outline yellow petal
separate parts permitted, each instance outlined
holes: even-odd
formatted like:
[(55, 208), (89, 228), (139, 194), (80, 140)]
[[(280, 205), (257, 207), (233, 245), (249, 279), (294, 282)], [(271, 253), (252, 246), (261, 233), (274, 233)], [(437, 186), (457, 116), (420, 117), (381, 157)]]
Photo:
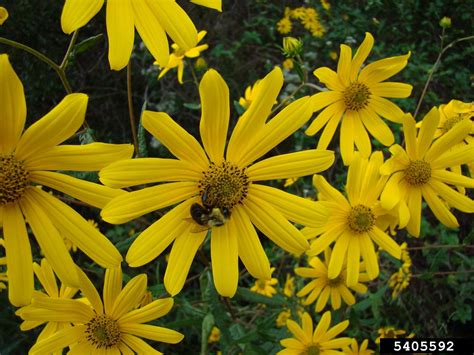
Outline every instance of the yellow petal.
[(24, 160), (40, 152), (44, 149), (50, 148), (61, 143), (72, 136), (82, 124), (84, 120), (87, 106), (88, 98), (86, 94), (69, 94), (47, 114), (28, 128), (22, 136), (18, 144), (16, 155), (19, 159)]
[(428, 150), (425, 156), (425, 160), (429, 162), (434, 160), (440, 156), (443, 153), (447, 151), (455, 145), (460, 142), (469, 134), (472, 124), (470, 120), (463, 120), (458, 123), (446, 133), (436, 140), (431, 146)]
[(242, 158), (236, 161), (237, 164), (241, 166), (246, 166), (265, 154), (301, 127), (311, 116), (312, 112), (312, 108), (310, 104), (310, 97), (305, 97), (296, 101), (289, 105), (267, 123), (263, 129), (259, 130), (256, 134), (252, 145), (246, 147), (247, 149), (242, 153)]
[(346, 88), (346, 87), (341, 81), (339, 75), (331, 69), (327, 67), (322, 67), (317, 69), (312, 73), (319, 79), (320, 83), (321, 82), (329, 89), (333, 91), (338, 91), (343, 92)]
[(3, 206), (4, 215), (3, 234), (5, 241), (5, 246), (9, 285), (8, 288), (10, 302), (17, 307), (29, 304), (31, 302), (32, 292), (34, 288), (33, 279), (32, 256), (30, 243), (28, 238), (28, 234), (23, 217), (19, 207), (16, 203), (11, 203)]
[(100, 314), (104, 314), (104, 309), (103, 305), (102, 300), (94, 285), (84, 272), (78, 267), (76, 268), (77, 272), (80, 286), (81, 293), (85, 296), (87, 300), (91, 305), (96, 313)]
[(323, 226), (327, 222), (328, 216), (327, 210), (318, 202), (311, 201), (298, 196), (294, 195), (288, 193), (272, 187), (256, 184), (252, 184), (249, 188), (249, 194), (267, 202), (287, 219), (302, 225), (315, 228)]
[(67, 175), (54, 172), (42, 171), (36, 171), (31, 173), (30, 177), (31, 181), (41, 185), (44, 185), (65, 193), (75, 198), (98, 208), (102, 208), (115, 197), (127, 194), (122, 190), (114, 189), (84, 180), (81, 180)]
[(128, 334), (121, 334), (121, 339), (128, 347), (134, 351), (132, 354), (138, 354), (161, 355), (164, 354), (156, 350), (149, 345), (144, 341), (138, 337)]
[(400, 259), (401, 253), (401, 249), (399, 245), (388, 235), (382, 231), (378, 227), (374, 227), (370, 232), (369, 230), (369, 235), (374, 242), (395, 258)]
[(170, 255), (164, 278), (165, 287), (170, 295), (174, 296), (180, 292), (183, 287), (190, 268), (191, 264), (198, 249), (201, 245), (208, 231), (193, 233), (188, 230), (186, 232), (179, 235), (174, 242)]
[(340, 136), (340, 149), (344, 164), (345, 166), (352, 164), (354, 155), (355, 128), (354, 127), (356, 118), (354, 111), (347, 111), (341, 123)]
[(114, 319), (118, 319), (133, 309), (137, 307), (140, 302), (145, 294), (147, 286), (147, 274), (140, 274), (131, 279), (124, 287), (119, 294), (116, 299), (111, 311), (110, 316)]
[(342, 224), (337, 224), (328, 226), (327, 230), (318, 237), (312, 241), (310, 250), (306, 253), (311, 256), (317, 255), (324, 251), (325, 249), (329, 247), (332, 242), (340, 237), (346, 228), (346, 226)]
[(439, 123), (440, 118), (439, 113), (436, 107), (433, 107), (429, 112), (423, 119), (422, 122), (417, 139), (417, 157), (423, 157), (429, 148), (432, 142)]
[(433, 159), (430, 164), (433, 171), (436, 169), (440, 169), (472, 162), (474, 154), (474, 147), (473, 143), (468, 145), (461, 145), (456, 147), (441, 154)]
[(340, 80), (345, 87), (349, 86), (350, 82), (351, 60), (352, 56), (352, 51), (350, 47), (344, 44), (340, 45), (340, 55), (337, 68), (337, 74)]
[(396, 105), (390, 101), (384, 98), (376, 96), (370, 96), (368, 106), (372, 108), (376, 113), (385, 118), (393, 122), (398, 123), (402, 123), (404, 114), (402, 110)]
[(340, 204), (342, 208), (346, 209), (350, 209), (350, 206), (345, 197), (336, 189), (329, 184), (323, 176), (319, 175), (313, 175), (313, 184), (319, 193), (323, 195), (325, 200), (333, 200)]
[(406, 98), (410, 96), (413, 88), (412, 85), (396, 82), (385, 82), (381, 83), (378, 83), (371, 86), (370, 89), (371, 93), (378, 96), (392, 98)]
[(320, 320), (317, 325), (312, 338), (313, 342), (318, 343), (322, 340), (330, 325), (331, 321), (331, 313), (330, 311), (326, 311), (322, 316)]
[(368, 158), (371, 153), (371, 142), (369, 137), (362, 123), (359, 112), (354, 112), (355, 116), (354, 123), (355, 143), (360, 153), (363, 158)]
[(367, 84), (371, 86), (372, 85), (383, 81), (392, 76), (396, 74), (400, 71), (406, 66), (411, 53), (404, 55), (391, 57), (382, 59), (369, 64), (365, 67), (364, 67), (360, 73), (358, 80)]
[(309, 248), (309, 244), (300, 232), (283, 217), (278, 211), (265, 201), (259, 198), (249, 194), (244, 202), (244, 206), (252, 222), (259, 230), (280, 247), (292, 253), (299, 255)]
[(217, 291), (221, 296), (228, 297), (233, 297), (237, 289), (239, 276), (238, 269), (238, 248), (237, 239), (240, 233), (234, 220), (232, 218), (226, 223), (220, 227), (213, 228), (211, 239), (211, 256), (213, 280)]
[(283, 179), (291, 177), (298, 177), (317, 173), (328, 169), (334, 162), (334, 152), (325, 150), (307, 150), (294, 153), (284, 154), (265, 159), (250, 166), (247, 171), (250, 180), (253, 181), (279, 179)]
[(400, 180), (404, 177), (404, 173), (400, 172), (401, 173), (396, 173), (390, 177), (381, 195), (381, 203), (383, 208), (387, 210), (391, 210), (400, 200), (400, 195), (399, 186)]
[(431, 170), (431, 176), (432, 180), (429, 181), (440, 180), (445, 183), (453, 185), (462, 186), (470, 188), (474, 188), (474, 179), (464, 176), (459, 173), (455, 173), (447, 170)]
[(51, 336), (40, 341), (33, 345), (33, 347), (29, 350), (29, 354), (34, 355), (50, 354), (58, 351), (61, 352), (65, 348), (78, 342), (81, 338), (85, 337), (86, 325), (79, 325), (75, 326), (61, 330)]
[(147, 305), (131, 311), (123, 316), (118, 320), (119, 324), (127, 324), (125, 323), (133, 324), (146, 323), (161, 317), (169, 313), (172, 308), (174, 303), (173, 298), (165, 298), (163, 299), (159, 299), (152, 302)]
[(74, 31), (83, 26), (87, 24), (99, 11), (103, 7), (104, 0), (66, 0), (63, 9), (61, 16), (61, 24), (63, 32), (70, 34)]
[(165, 113), (160, 112), (144, 111), (142, 118), (143, 126), (160, 142), (169, 149), (172, 154), (178, 158), (192, 163), (198, 167), (201, 171), (207, 169), (209, 163), (204, 151), (196, 139), (175, 122), (172, 118)]
[(145, 0), (147, 4), (166, 32), (180, 48), (187, 50), (196, 46), (197, 42), (197, 31), (192, 21), (183, 9), (173, 0), (162, 0), (158, 1), (150, 0)]
[(190, 197), (197, 195), (199, 191), (197, 182), (174, 182), (176, 183), (162, 184), (146, 188), (117, 197), (107, 204), (102, 210), (101, 215), (103, 219), (110, 223), (118, 224), (126, 222), (148, 213), (180, 202)]
[(33, 263), (33, 269), (36, 276), (40, 282), (47, 294), (52, 297), (59, 297), (59, 292), (55, 276), (53, 271), (50, 265), (47, 260), (43, 258), (41, 261), (41, 266), (36, 263)]
[(78, 279), (75, 265), (65, 245), (62, 237), (48, 216), (45, 211), (49, 211), (47, 207), (36, 199), (33, 189), (37, 189), (34, 186), (28, 189), (20, 202), (21, 208), (36, 238), (41, 249), (57, 275), (62, 282), (72, 287), (78, 287)]
[(359, 243), (360, 241), (360, 249), (362, 258), (366, 265), (366, 269), (370, 279), (375, 279), (379, 274), (379, 267), (378, 260), (372, 240), (367, 233), (363, 233), (360, 238)]
[(222, 12), (222, 0), (189, 0), (193, 3), (210, 8), (217, 10), (220, 12)]
[(116, 161), (131, 158), (133, 154), (133, 145), (129, 144), (117, 144), (95, 143), (81, 145), (67, 145), (55, 146), (44, 150), (34, 155), (26, 161), (26, 166), (28, 170), (54, 170), (77, 171), (97, 171)]
[(431, 179), (429, 184), (437, 194), (439, 194), (450, 206), (467, 213), (474, 213), (474, 200), (470, 199), (469, 197), (458, 192), (442, 182), (438, 181), (435, 179)]
[(386, 146), (391, 146), (394, 142), (394, 136), (392, 132), (388, 126), (375, 112), (372, 108), (368, 107), (362, 111), (361, 110), (360, 117), (364, 125), (371, 135), (377, 139), (381, 143)]
[(202, 113), (200, 123), (200, 133), (202, 142), (210, 160), (216, 163), (220, 162), (224, 157), (224, 150), (227, 137), (227, 133), (229, 122), (230, 111), (229, 96), (229, 90), (226, 83), (217, 71), (211, 69), (204, 74), (199, 86), (199, 91), (201, 99)]
[(321, 110), (321, 109), (334, 103), (335, 102), (343, 100), (343, 96), (340, 92), (336, 91), (323, 91), (325, 92), (320, 92), (312, 96), (311, 96), (313, 108), (314, 113), (315, 112)]
[(154, 182), (173, 181), (199, 181), (202, 177), (202, 171), (197, 169), (193, 164), (185, 161), (174, 159), (150, 158), (139, 158), (134, 159), (119, 161), (111, 164), (100, 171), (99, 175), (101, 183), (114, 188), (119, 188), (146, 184)]
[(317, 146), (318, 149), (327, 149), (332, 139), (341, 119), (342, 115), (345, 112), (337, 111), (328, 122), (324, 130), (319, 139)]
[(350, 242), (353, 237), (350, 231), (346, 230), (336, 241), (332, 252), (328, 267), (328, 278), (332, 279), (336, 278), (341, 273), (342, 267), (344, 263), (347, 259), (347, 254), (348, 248), (351, 243)]
[(406, 114), (403, 119), (403, 129), (404, 133), (405, 143), (406, 152), (411, 161), (417, 160), (419, 158), (420, 158), (417, 154), (417, 146), (416, 127), (414, 118), (410, 114)]
[(341, 117), (345, 111), (345, 106), (342, 100), (335, 102), (327, 107), (321, 112), (319, 113), (313, 121), (308, 127), (305, 132), (305, 134), (310, 136), (314, 135), (318, 132), (327, 124), (329, 120), (335, 116)]
[(359, 242), (359, 238), (355, 238), (350, 241), (349, 248), (347, 254), (347, 267), (346, 282), (348, 287), (354, 286), (358, 283), (359, 277), (360, 266), (361, 246)]
[(373, 48), (374, 40), (373, 36), (368, 32), (366, 31), (364, 41), (362, 42), (354, 56), (350, 65), (350, 81), (352, 82), (356, 81), (358, 75), (361, 67), (363, 63), (367, 58)]
[(256, 279), (270, 279), (271, 277), (270, 264), (260, 241), (258, 237), (257, 233), (244, 209), (238, 205), (232, 211), (232, 218), (237, 230), (239, 231), (238, 242), (238, 254), (249, 273)]
[(26, 116), (26, 105), (23, 86), (20, 80), (13, 69), (6, 54), (0, 54), (0, 117), (0, 153), (5, 154), (11, 153), (15, 148), (19, 140), (24, 127)]
[(127, 252), (126, 261), (133, 267), (141, 266), (151, 261), (160, 255), (172, 242), (175, 238), (188, 230), (192, 222), (187, 220), (190, 216), (190, 207), (195, 199), (189, 199), (171, 210), (141, 233), (134, 241)]
[(111, 69), (116, 70), (121, 70), (128, 64), (133, 47), (135, 30), (134, 23), (134, 15), (131, 0), (107, 0), (106, 7), (106, 21), (109, 50), (109, 54), (108, 56)]
[(103, 292), (103, 301), (106, 314), (111, 314), (113, 308), (116, 300), (122, 289), (122, 271), (121, 266), (113, 268), (108, 268), (105, 273), (104, 285)]
[(131, 3), (133, 8), (135, 25), (138, 32), (145, 45), (161, 67), (166, 67), (169, 59), (169, 53), (168, 40), (165, 32), (157, 17), (146, 1), (132, 1)]
[(242, 157), (242, 155), (254, 138), (256, 132), (263, 128), (272, 108), (276, 101), (283, 84), (283, 73), (279, 67), (276, 67), (254, 86), (253, 93), (254, 97), (250, 105), (245, 112), (239, 119), (233, 130), (227, 149), (227, 160), (236, 161)]
[(121, 324), (120, 331), (126, 333), (134, 335), (139, 337), (161, 342), (173, 344), (179, 343), (184, 337), (184, 335), (176, 331), (169, 329), (152, 325), (142, 324)]
[(423, 196), (431, 210), (438, 220), (442, 223), (448, 227), (453, 228), (459, 227), (456, 217), (449, 211), (447, 204), (438, 197), (436, 192), (432, 189), (430, 185), (427, 184), (423, 185), (421, 190)]
[(294, 321), (290, 319), (288, 320), (287, 321), (287, 325), (288, 329), (295, 337), (295, 338), (304, 343), (309, 343), (311, 340), (311, 336), (310, 334), (306, 334), (300, 326)]
[(42, 297), (38, 298), (34, 298), (32, 302), (33, 307), (47, 310), (51, 313), (42, 320), (54, 322), (63, 322), (65, 321), (73, 323), (87, 323), (94, 315), (94, 313), (90, 306), (78, 300), (66, 299), (47, 297)]

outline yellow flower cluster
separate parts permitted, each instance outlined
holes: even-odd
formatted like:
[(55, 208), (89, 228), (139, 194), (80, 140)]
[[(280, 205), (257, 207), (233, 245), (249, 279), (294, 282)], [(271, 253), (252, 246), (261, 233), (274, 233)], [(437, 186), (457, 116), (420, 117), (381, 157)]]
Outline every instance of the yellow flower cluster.
[(380, 343), (380, 339), (385, 338), (394, 338), (392, 339), (401, 338), (412, 338), (416, 335), (413, 333), (408, 334), (410, 335), (406, 335), (406, 331), (404, 330), (398, 330), (393, 327), (389, 326), (387, 327), (383, 327), (378, 330), (378, 332), (379, 336), (376, 338), (375, 343), (378, 344)]
[(388, 282), (389, 283), (389, 287), (393, 289), (392, 294), (392, 298), (395, 299), (402, 291), (408, 287), (412, 275), (411, 272), (411, 268), (412, 262), (408, 251), (406, 241), (401, 246), (402, 253), (401, 254), (401, 259), (402, 265), (397, 272), (392, 275), (391, 276)]
[[(326, 31), (320, 20), (319, 15), (316, 9), (311, 7), (298, 7), (293, 9), (288, 7), (285, 8), (284, 16), (277, 24), (277, 31), (281, 34), (287, 34), (291, 32), (293, 25), (292, 20), (296, 20), (300, 22), (306, 30), (310, 32), (312, 36), (322, 38)], [(323, 1), (323, 6), (327, 11), (331, 5), (327, 1)]]

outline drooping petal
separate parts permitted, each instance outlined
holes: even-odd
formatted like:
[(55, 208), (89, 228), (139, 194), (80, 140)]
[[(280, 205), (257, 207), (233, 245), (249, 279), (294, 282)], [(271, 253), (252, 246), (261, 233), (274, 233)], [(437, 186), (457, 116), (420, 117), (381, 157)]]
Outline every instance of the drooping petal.
[[(451, 188), (446, 184), (435, 179), (431, 179), (429, 184), (450, 206), (467, 213), (474, 213), (474, 201), (467, 196)], [(474, 180), (470, 179), (472, 184)], [(465, 177), (463, 178), (469, 179)]]
[(436, 192), (432, 189), (430, 185), (424, 184), (421, 189), (422, 194), (428, 205), (433, 213), (439, 221), (448, 227), (453, 228), (459, 227), (456, 217), (451, 213), (446, 203), (438, 197)]
[(16, 151), (16, 155), (18, 159), (24, 160), (40, 152), (44, 149), (50, 148), (61, 143), (72, 136), (79, 128), (82, 124), (84, 120), (87, 106), (88, 98), (85, 94), (76, 93), (68, 95), (47, 114), (28, 128), (21, 137)]
[(135, 218), (156, 210), (178, 203), (197, 194), (199, 190), (196, 182), (176, 182), (174, 183), (162, 184), (135, 191), (115, 198), (104, 207), (101, 213), (103, 219), (110, 223), (118, 224), (130, 221)]
[(404, 114), (402, 110), (396, 105), (390, 101), (384, 98), (376, 96), (370, 96), (368, 106), (372, 108), (379, 115), (393, 122), (398, 123), (402, 123)]
[(127, 283), (118, 295), (114, 302), (110, 316), (114, 319), (118, 319), (136, 307), (140, 302), (145, 294), (147, 286), (147, 274), (141, 274), (136, 276)]
[(33, 279), (33, 263), (30, 243), (28, 238), (28, 234), (20, 207), (15, 203), (11, 203), (3, 206), (4, 215), (3, 232), (3, 236), (5, 240), (5, 246), (9, 285), (8, 290), (10, 302), (17, 307), (26, 305), (31, 302), (32, 292), (34, 288)]
[(440, 156), (443, 153), (447, 151), (455, 145), (463, 140), (469, 133), (472, 127), (472, 124), (470, 120), (463, 120), (459, 122), (446, 133), (444, 134), (434, 142), (428, 150), (425, 156), (425, 160), (429, 162), (434, 160)]
[(122, 70), (129, 62), (133, 47), (135, 30), (134, 23), (134, 15), (131, 0), (107, 0), (106, 7), (106, 18), (107, 32), (109, 48), (109, 52), (108, 56), (109, 60), (110, 68), (114, 70)]
[(355, 111), (354, 123), (354, 127), (355, 143), (363, 158), (368, 158), (371, 153), (371, 142), (369, 137), (362, 123), (359, 113)]
[(391, 255), (396, 258), (399, 259), (401, 255), (401, 249), (399, 245), (389, 236), (384, 232), (377, 227), (375, 227), (370, 231), (368, 232), (371, 239), (382, 248)]
[(19, 78), (13, 69), (6, 54), (1, 54), (0, 57), (0, 141), (0, 153), (5, 154), (11, 153), (15, 148), (19, 140), (24, 127), (26, 116), (26, 104), (23, 86)]
[(174, 303), (173, 298), (165, 298), (163, 299), (159, 299), (152, 302), (147, 305), (131, 311), (120, 318), (118, 321), (119, 324), (124, 324), (128, 323), (133, 324), (146, 323), (161, 317), (169, 313), (172, 308)]
[(328, 267), (328, 278), (335, 279), (340, 274), (344, 262), (347, 258), (347, 253), (351, 238), (353, 238), (351, 232), (346, 231), (336, 240)]
[(78, 267), (76, 267), (77, 272), (79, 281), (80, 289), (82, 293), (93, 308), (95, 313), (102, 314), (104, 313), (104, 309), (103, 305), (102, 300), (95, 286), (87, 276), (84, 271), (83, 271)]
[(228, 86), (217, 71), (211, 69), (204, 74), (199, 86), (199, 91), (201, 99), (202, 113), (200, 124), (200, 134), (203, 145), (211, 161), (218, 163), (224, 158), (224, 151), (227, 135), (230, 114), (229, 91)]
[(184, 337), (184, 335), (174, 330), (156, 326), (152, 325), (142, 324), (121, 324), (120, 330), (126, 333), (134, 335), (139, 337), (166, 343), (175, 344), (181, 341)]
[(232, 218), (222, 226), (213, 228), (211, 239), (211, 256), (213, 280), (217, 291), (220, 295), (227, 297), (233, 297), (237, 289), (238, 281), (239, 277), (238, 272), (238, 237), (239, 231), (234, 220)]
[(33, 298), (32, 305), (37, 309), (47, 309), (51, 314), (47, 316), (46, 320), (54, 322), (87, 323), (94, 315), (94, 313), (90, 306), (77, 300), (46, 297)]
[(331, 243), (340, 237), (345, 230), (347, 226), (340, 224), (329, 227), (323, 234), (316, 238), (312, 241), (310, 250), (307, 251), (308, 255), (317, 255), (324, 251), (328, 247), (329, 247)]
[(394, 136), (392, 132), (386, 123), (369, 107), (368, 107), (361, 111), (360, 116), (364, 125), (371, 135), (377, 139), (381, 143), (386, 146), (391, 146), (394, 142)]
[(354, 150), (355, 132), (354, 128), (355, 120), (355, 111), (347, 111), (341, 123), (340, 136), (340, 147), (341, 155), (344, 161), (344, 165), (348, 165), (353, 162)]
[(349, 244), (349, 248), (347, 254), (347, 267), (346, 282), (348, 287), (356, 285), (358, 281), (359, 277), (360, 266), (361, 246), (358, 238), (356, 237), (351, 240)]
[(305, 134), (310, 136), (314, 135), (322, 129), (330, 120), (334, 116), (340, 117), (344, 114), (345, 110), (345, 104), (341, 101), (336, 101), (328, 106), (316, 116), (316, 117), (308, 127), (305, 132)]
[(126, 194), (124, 190), (113, 189), (109, 187), (83, 180), (67, 175), (54, 172), (44, 171), (35, 171), (29, 174), (31, 181), (41, 185), (47, 186), (62, 192), (79, 200), (89, 204), (95, 207), (102, 208), (114, 198)]
[(161, 112), (144, 111), (142, 117), (143, 126), (160, 142), (169, 149), (172, 154), (178, 158), (192, 163), (198, 167), (201, 171), (207, 169), (209, 163), (204, 151), (196, 139), (175, 122), (170, 116), (165, 113)]
[(75, 326), (61, 330), (54, 334), (49, 337), (42, 340), (33, 345), (33, 347), (29, 350), (29, 354), (34, 355), (50, 354), (61, 350), (69, 346), (78, 342), (81, 338), (85, 337), (86, 325), (79, 325)]
[(360, 249), (362, 257), (366, 265), (366, 269), (369, 277), (371, 280), (376, 278), (379, 274), (379, 266), (373, 243), (371, 239), (367, 233), (363, 233), (360, 237)]
[(312, 73), (319, 79), (319, 81), (322, 83), (329, 89), (333, 91), (337, 91), (342, 92), (346, 89), (346, 87), (341, 81), (339, 75), (331, 69), (327, 67), (322, 67), (317, 69)]
[(318, 149), (327, 149), (333, 137), (341, 119), (344, 112), (338, 111), (331, 118), (328, 122), (319, 139), (317, 146)]
[(82, 0), (66, 0), (62, 11), (61, 18), (61, 26), (64, 33), (69, 34), (81, 27), (87, 24), (99, 11), (103, 7), (104, 0), (90, 0), (86, 1)]
[(232, 218), (236, 227), (239, 232), (238, 241), (238, 254), (244, 265), (250, 274), (257, 279), (270, 279), (271, 277), (270, 264), (268, 259), (257, 234), (257, 233), (244, 209), (240, 206), (236, 206), (232, 212)]
[(359, 73), (361, 67), (363, 63), (367, 58), (373, 48), (374, 40), (373, 36), (369, 32), (365, 32), (365, 37), (354, 56), (350, 65), (350, 80), (351, 82), (355, 81)]
[(138, 354), (161, 355), (163, 354), (152, 347), (140, 338), (130, 334), (121, 334), (121, 340), (129, 347), (134, 351), (133, 354)]
[(387, 210), (391, 210), (400, 200), (400, 196), (399, 185), (400, 181), (404, 176), (404, 172), (400, 172), (393, 174), (387, 182), (383, 191), (380, 198), (382, 207)]

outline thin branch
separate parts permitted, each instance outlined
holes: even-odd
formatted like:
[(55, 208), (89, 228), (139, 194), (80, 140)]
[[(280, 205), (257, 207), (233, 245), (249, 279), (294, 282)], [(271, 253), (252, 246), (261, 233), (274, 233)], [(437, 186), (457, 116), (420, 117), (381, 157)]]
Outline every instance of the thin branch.
[(69, 58), (78, 36), (79, 30), (74, 31), (74, 32), (62, 62), (61, 62), (60, 66), (59, 66), (62, 71), (65, 71), (66, 68), (69, 60)]
[(135, 155), (138, 156), (139, 154), (139, 150), (137, 134), (135, 124), (134, 111), (133, 107), (132, 84), (132, 76), (131, 59), (130, 59), (127, 66), (127, 90), (128, 104), (130, 123), (133, 140), (134, 149), (135, 151)]

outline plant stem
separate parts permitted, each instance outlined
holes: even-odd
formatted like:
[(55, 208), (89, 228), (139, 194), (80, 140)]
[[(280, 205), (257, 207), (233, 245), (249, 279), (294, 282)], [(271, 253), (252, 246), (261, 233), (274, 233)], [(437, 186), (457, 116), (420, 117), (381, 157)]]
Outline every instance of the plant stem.
[(132, 76), (131, 63), (131, 59), (130, 59), (127, 66), (127, 91), (128, 103), (130, 123), (133, 140), (134, 149), (135, 151), (135, 155), (137, 156), (139, 155), (139, 151), (137, 134), (135, 124), (134, 111), (133, 107), (132, 84)]
[(413, 250), (432, 249), (445, 249), (454, 248), (474, 248), (474, 245), (424, 245), (426, 246), (414, 247), (408, 247), (407, 250)]
[(195, 84), (199, 91), (199, 81), (197, 77), (196, 73), (192, 64), (190, 60), (186, 60), (186, 62), (188, 65), (190, 69), (193, 79), (193, 80)]
[(454, 271), (438, 272), (426, 273), (414, 274), (413, 273), (412, 278), (418, 278), (427, 274), (433, 275), (436, 276), (440, 276), (456, 274), (474, 273), (474, 270), (463, 270), (461, 271)]
[(59, 66), (62, 71), (65, 71), (66, 68), (69, 60), (70, 55), (77, 39), (79, 30), (74, 31), (74, 32), (62, 62), (61, 62), (60, 66)]
[(37, 51), (30, 47), (15, 41), (10, 40), (2, 37), (0, 37), (0, 43), (8, 45), (15, 48), (23, 50), (38, 58), (40, 60), (52, 67), (56, 72), (60, 78), (65, 89), (68, 94), (70, 94), (73, 92), (64, 72), (62, 68), (55, 63), (49, 58), (43, 54)]

